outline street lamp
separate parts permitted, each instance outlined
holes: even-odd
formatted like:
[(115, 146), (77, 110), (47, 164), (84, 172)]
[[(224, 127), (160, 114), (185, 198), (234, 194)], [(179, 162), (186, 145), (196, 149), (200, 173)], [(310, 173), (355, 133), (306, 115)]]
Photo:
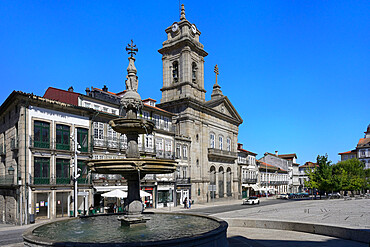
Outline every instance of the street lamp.
[(15, 170), (11, 165), (8, 169), (8, 174), (12, 176), (14, 175)]

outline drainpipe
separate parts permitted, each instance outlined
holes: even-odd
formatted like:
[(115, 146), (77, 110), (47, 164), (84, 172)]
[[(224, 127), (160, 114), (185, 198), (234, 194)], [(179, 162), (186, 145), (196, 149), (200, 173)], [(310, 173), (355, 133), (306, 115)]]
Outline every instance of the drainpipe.
[(24, 156), (25, 162), (25, 178), (24, 182), (25, 184), (24, 188), (25, 196), (25, 223), (27, 226), (28, 222), (28, 199), (27, 176), (27, 156), (26, 158), (27, 152), (27, 125), (26, 116), (28, 100), (24, 107), (24, 125), (25, 131), (24, 129), (25, 135), (24, 134), (25, 139), (24, 143), (25, 145), (24, 150), (25, 158)]

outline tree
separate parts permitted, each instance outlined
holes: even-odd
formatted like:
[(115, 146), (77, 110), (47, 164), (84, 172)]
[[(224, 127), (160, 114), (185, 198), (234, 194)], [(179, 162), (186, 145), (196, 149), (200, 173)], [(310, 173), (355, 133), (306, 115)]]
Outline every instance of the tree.
[(316, 178), (317, 188), (321, 191), (332, 191), (334, 188), (333, 184), (332, 171), (331, 161), (328, 161), (328, 155), (326, 154), (327, 155), (323, 156), (318, 155), (317, 159), (317, 163), (318, 167), (317, 167), (315, 176)]
[(350, 191), (359, 191), (366, 188), (368, 185), (368, 183), (366, 179), (366, 175), (367, 171), (365, 171), (365, 167), (364, 163), (359, 160), (355, 158), (354, 159), (350, 159), (345, 161), (342, 161), (333, 166), (333, 177), (337, 177), (341, 178), (342, 182), (341, 190)]

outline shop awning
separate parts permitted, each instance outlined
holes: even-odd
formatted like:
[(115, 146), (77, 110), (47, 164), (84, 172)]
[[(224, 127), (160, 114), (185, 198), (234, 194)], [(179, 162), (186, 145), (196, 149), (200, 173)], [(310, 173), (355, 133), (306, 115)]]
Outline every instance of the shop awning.
[(96, 186), (93, 188), (97, 191), (95, 192), (106, 192), (111, 191), (117, 189), (125, 191), (129, 190), (127, 186)]
[(254, 191), (256, 191), (260, 190), (260, 187), (258, 185), (254, 184), (251, 185), (251, 186)]

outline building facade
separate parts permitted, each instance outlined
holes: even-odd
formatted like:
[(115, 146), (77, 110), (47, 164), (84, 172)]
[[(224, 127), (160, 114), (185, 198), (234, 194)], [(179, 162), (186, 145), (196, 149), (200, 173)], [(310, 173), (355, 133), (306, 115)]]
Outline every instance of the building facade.
[(191, 139), (191, 148), (189, 154), (191, 185), (191, 199), (197, 202), (206, 202), (212, 199), (220, 199), (228, 197), (238, 198), (240, 195), (237, 168), (237, 147), (238, 127), (243, 121), (227, 97), (223, 95), (217, 80), (218, 68), (215, 68), (216, 80), (209, 102), (205, 100), (204, 75), (204, 58), (208, 55), (199, 39), (201, 33), (197, 27), (186, 19), (184, 7), (182, 7), (180, 21), (174, 23), (165, 30), (167, 34), (167, 40), (163, 42), (163, 46), (158, 52), (162, 54), (163, 70), (163, 82), (161, 103), (156, 106), (175, 114), (176, 135), (185, 136)]
[(257, 154), (244, 149), (243, 148), (243, 144), (238, 143), (238, 171), (240, 182), (239, 189), (241, 192), (242, 198), (245, 198), (259, 194), (260, 187), (258, 181), (258, 177), (259, 173), (256, 161), (256, 156)]

